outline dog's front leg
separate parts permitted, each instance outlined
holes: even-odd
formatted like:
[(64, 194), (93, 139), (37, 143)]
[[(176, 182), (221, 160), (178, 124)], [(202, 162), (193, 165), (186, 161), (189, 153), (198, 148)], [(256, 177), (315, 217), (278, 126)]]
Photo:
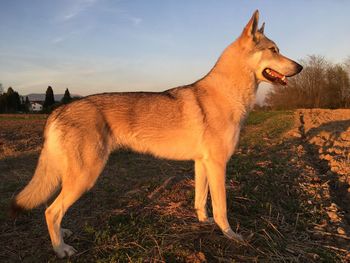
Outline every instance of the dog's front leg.
[(197, 215), (199, 221), (205, 223), (213, 223), (213, 219), (208, 217), (206, 205), (207, 204), (208, 188), (208, 182), (206, 169), (202, 160), (196, 160), (195, 163), (195, 208)]
[(213, 210), (214, 218), (215, 223), (218, 225), (226, 237), (239, 241), (243, 241), (243, 239), (240, 235), (233, 232), (231, 228), (227, 219), (226, 191), (225, 184), (226, 166), (226, 162), (220, 162), (213, 160), (206, 160), (204, 164), (208, 179), (209, 184)]

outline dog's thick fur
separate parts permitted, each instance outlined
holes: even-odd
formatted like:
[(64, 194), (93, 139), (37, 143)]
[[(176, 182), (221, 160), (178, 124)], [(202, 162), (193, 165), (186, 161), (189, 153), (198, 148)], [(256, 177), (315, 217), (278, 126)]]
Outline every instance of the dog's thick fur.
[(266, 68), (270, 68), (286, 76), (291, 76), (301, 71), (302, 67), (295, 62), (280, 55), (274, 42), (265, 37), (262, 28), (258, 30), (258, 11), (256, 11), (238, 39), (226, 48), (211, 71), (204, 77), (193, 84), (175, 88), (161, 92), (110, 93), (89, 96), (58, 108), (48, 118), (44, 134), (45, 140), (34, 176), (27, 186), (13, 200), (13, 210), (31, 209), (43, 203), (61, 186), (61, 192), (45, 212), (46, 220), (53, 247), (59, 257), (70, 256), (76, 252), (74, 248), (64, 243), (63, 236), (71, 233), (68, 229), (61, 229), (61, 220), (68, 209), (81, 195), (92, 187), (105, 165), (111, 151), (121, 148), (128, 148), (137, 152), (154, 154), (154, 156), (179, 160), (195, 160), (195, 208), (200, 222), (210, 222), (206, 209), (208, 188), (211, 194), (214, 220), (227, 237), (237, 240), (242, 240), (241, 236), (232, 231), (227, 219), (226, 208), (225, 174), (226, 164), (233, 152), (237, 143), (242, 123), (254, 103), (258, 85), (261, 81), (272, 82), (262, 74)]

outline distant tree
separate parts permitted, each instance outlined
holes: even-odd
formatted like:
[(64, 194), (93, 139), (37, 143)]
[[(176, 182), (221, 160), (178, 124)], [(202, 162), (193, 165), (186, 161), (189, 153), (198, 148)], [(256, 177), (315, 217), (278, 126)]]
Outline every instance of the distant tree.
[(67, 89), (65, 91), (64, 95), (61, 101), (61, 103), (67, 104), (67, 103), (71, 102), (72, 99), (69, 91), (67, 87)]
[(14, 91), (12, 87), (9, 87), (7, 91), (7, 94), (10, 95), (14, 93)]
[[(350, 56), (348, 56), (344, 63), (346, 71), (350, 79)], [(350, 108), (350, 95), (346, 100), (346, 102), (345, 103), (347, 108)]]
[(14, 91), (12, 87), (9, 87), (6, 93), (1, 94), (0, 97), (0, 112), (3, 113), (15, 113), (21, 110), (21, 102), (20, 97), (18, 93)]
[(24, 112), (29, 112), (30, 110), (30, 102), (28, 96), (26, 96), (23, 102), (23, 103), (22, 107)]
[(25, 104), (30, 104), (29, 97), (27, 95), (25, 99)]
[(7, 98), (6, 93), (2, 93), (4, 94), (0, 94), (0, 113), (5, 113), (7, 108)]
[(3, 86), (0, 82), (0, 94), (1, 96), (4, 92)]
[(344, 63), (344, 64), (346, 68), (348, 73), (350, 74), (350, 56), (348, 56)]
[(51, 107), (55, 104), (54, 95), (54, 94), (53, 90), (51, 86), (48, 86), (47, 90), (46, 91), (45, 100), (43, 106), (43, 107), (45, 111), (49, 111)]
[(8, 110), (6, 110), (10, 113), (14, 113), (20, 110), (21, 108), (21, 103), (19, 94), (12, 89), (12, 87), (9, 87), (7, 92), (8, 100)]
[(322, 101), (323, 103), (321, 106), (325, 108), (338, 108), (347, 106), (347, 102), (350, 98), (350, 78), (348, 73), (342, 65), (338, 64), (329, 67), (326, 72), (326, 78)]

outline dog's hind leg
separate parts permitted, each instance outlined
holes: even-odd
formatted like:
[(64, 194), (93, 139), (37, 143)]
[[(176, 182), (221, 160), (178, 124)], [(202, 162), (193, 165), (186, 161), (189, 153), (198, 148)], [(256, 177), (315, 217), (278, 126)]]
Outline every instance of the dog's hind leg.
[(66, 188), (62, 188), (61, 192), (52, 204), (46, 209), (45, 214), (47, 224), (53, 248), (58, 257), (62, 258), (66, 256), (72, 256), (76, 251), (74, 248), (64, 243), (61, 228), (61, 222), (63, 217), (65, 213), (68, 209), (82, 194), (85, 190), (79, 187), (79, 188), (72, 191)]
[(205, 167), (202, 161), (200, 160), (196, 160), (195, 163), (195, 208), (197, 215), (199, 221), (205, 223), (213, 223), (213, 219), (208, 217), (206, 203), (207, 205), (208, 187), (209, 189), (207, 176)]
[(62, 182), (62, 189), (59, 195), (49, 207), (45, 211), (46, 220), (53, 248), (58, 257), (62, 258), (67, 256), (71, 256), (77, 252), (73, 247), (68, 245), (64, 242), (63, 237), (73, 233), (69, 230), (61, 228), (61, 222), (64, 215), (69, 208), (81, 195), (92, 187), (104, 166), (105, 160), (96, 160), (88, 167), (86, 166), (82, 168), (75, 166), (67, 170), (68, 172), (64, 176)]

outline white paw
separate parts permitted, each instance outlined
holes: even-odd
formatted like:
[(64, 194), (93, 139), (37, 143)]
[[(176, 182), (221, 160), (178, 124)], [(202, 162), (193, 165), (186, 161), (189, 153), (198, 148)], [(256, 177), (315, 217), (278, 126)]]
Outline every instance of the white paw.
[(61, 228), (61, 235), (65, 238), (70, 237), (73, 233), (71, 230), (63, 228)]
[(236, 241), (241, 243), (245, 243), (245, 241), (242, 236), (232, 231), (232, 229), (228, 228), (230, 229), (222, 230), (222, 231), (224, 235), (228, 238)]
[(78, 251), (72, 247), (64, 243), (61, 244), (61, 245), (53, 249), (59, 258), (71, 257), (73, 255)]

